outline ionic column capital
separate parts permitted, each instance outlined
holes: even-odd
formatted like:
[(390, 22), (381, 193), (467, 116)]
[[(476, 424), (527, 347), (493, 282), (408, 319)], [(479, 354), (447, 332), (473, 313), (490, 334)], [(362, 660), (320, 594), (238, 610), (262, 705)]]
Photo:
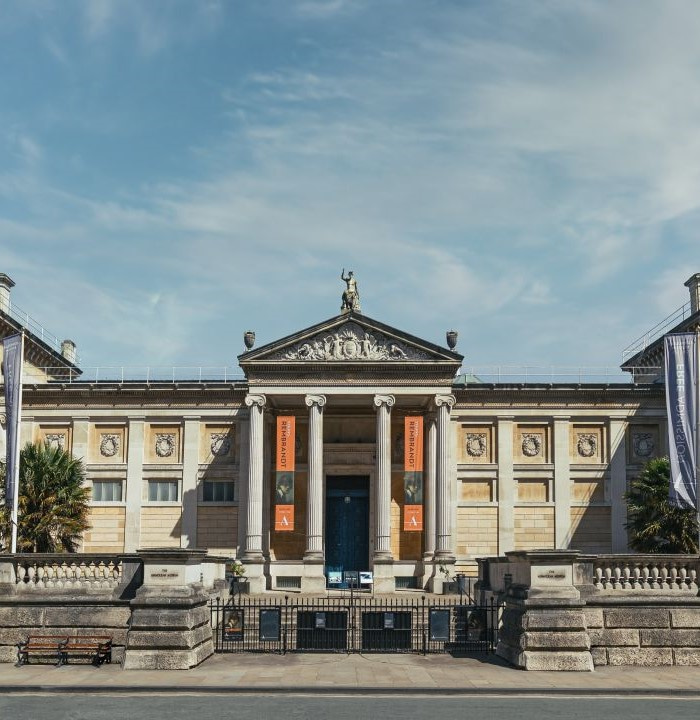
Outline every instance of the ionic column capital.
[(315, 405), (322, 409), (326, 404), (327, 400), (325, 395), (319, 395), (309, 394), (305, 396), (305, 404), (310, 408)]
[(257, 394), (247, 394), (245, 398), (245, 402), (246, 406), (251, 407), (254, 405), (262, 409), (266, 405), (267, 399), (265, 395)]
[(447, 406), (449, 412), (453, 408), (456, 403), (456, 399), (454, 395), (450, 394), (441, 395), (441, 394), (434, 397), (434, 402), (435, 406), (439, 408), (443, 406)]
[(395, 397), (392, 395), (375, 395), (373, 400), (375, 407), (379, 408), (383, 406), (390, 408), (394, 406), (395, 402)]

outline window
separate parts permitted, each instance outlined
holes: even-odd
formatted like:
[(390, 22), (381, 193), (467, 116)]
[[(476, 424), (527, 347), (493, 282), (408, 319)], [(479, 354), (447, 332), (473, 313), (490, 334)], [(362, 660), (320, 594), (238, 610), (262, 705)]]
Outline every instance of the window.
[(122, 502), (122, 482), (109, 480), (108, 481), (98, 480), (94, 480), (92, 484), (92, 502)]
[(148, 480), (148, 500), (151, 502), (176, 502), (178, 499), (178, 485), (177, 481)]
[(234, 481), (204, 481), (203, 486), (203, 500), (206, 502), (234, 502)]

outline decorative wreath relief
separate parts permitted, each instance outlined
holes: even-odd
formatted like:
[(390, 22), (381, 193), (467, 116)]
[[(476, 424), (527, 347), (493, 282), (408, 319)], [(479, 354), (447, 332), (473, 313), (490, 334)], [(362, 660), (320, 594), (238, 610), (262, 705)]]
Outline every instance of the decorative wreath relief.
[(580, 456), (588, 458), (592, 457), (597, 454), (598, 442), (596, 434), (578, 434), (577, 449)]
[(155, 451), (158, 457), (168, 457), (172, 456), (175, 450), (175, 433), (157, 433), (156, 436), (155, 447)]
[(55, 433), (51, 434), (45, 434), (45, 442), (46, 446), (52, 449), (57, 449), (64, 450), (66, 437), (64, 433)]
[(528, 457), (533, 457), (537, 456), (541, 453), (542, 445), (542, 437), (538, 434), (527, 433), (522, 435), (522, 454)]
[(654, 439), (652, 433), (638, 433), (633, 435), (633, 447), (635, 455), (639, 457), (649, 457), (653, 454), (655, 447)]
[(119, 452), (120, 446), (120, 437), (116, 434), (102, 434), (100, 444), (100, 452), (103, 457), (114, 457)]
[(485, 454), (487, 446), (487, 438), (485, 433), (467, 433), (465, 439), (465, 447), (468, 455), (474, 457), (481, 457)]
[(212, 433), (210, 445), (212, 455), (217, 456), (225, 456), (229, 454), (231, 447), (231, 439), (227, 433)]

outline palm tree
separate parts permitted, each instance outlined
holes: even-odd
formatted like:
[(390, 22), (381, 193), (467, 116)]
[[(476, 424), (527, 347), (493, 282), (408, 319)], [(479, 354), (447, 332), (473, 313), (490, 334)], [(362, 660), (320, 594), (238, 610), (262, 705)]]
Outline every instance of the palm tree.
[[(18, 552), (75, 552), (83, 534), (90, 526), (88, 520), (90, 490), (84, 486), (85, 473), (82, 462), (60, 448), (28, 443), (20, 452), (18, 512), (19, 517), (17, 546)], [(6, 539), (11, 536), (10, 507), (2, 507), (0, 511), (0, 536)], [(0, 497), (4, 497), (5, 485), (3, 480)]]
[(694, 554), (698, 552), (698, 523), (695, 509), (678, 508), (669, 502), (670, 464), (668, 458), (657, 458), (646, 463), (639, 476), (631, 482), (629, 490), (625, 495), (628, 505), (628, 520), (626, 527), (630, 533), (630, 546), (636, 551), (646, 553), (679, 553)]

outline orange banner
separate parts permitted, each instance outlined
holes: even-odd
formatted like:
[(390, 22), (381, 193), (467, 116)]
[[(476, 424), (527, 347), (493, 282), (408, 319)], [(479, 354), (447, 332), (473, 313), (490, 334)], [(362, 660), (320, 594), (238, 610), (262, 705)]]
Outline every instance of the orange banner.
[(404, 531), (423, 531), (423, 505), (404, 505)]
[(404, 445), (404, 470), (407, 472), (423, 472), (423, 420), (422, 416), (407, 416), (405, 419), (404, 436), (405, 440)]
[(295, 416), (277, 416), (277, 423), (275, 506), (275, 530), (279, 532), (294, 531), (294, 481), (295, 459)]
[(281, 532), (294, 530), (294, 505), (275, 505), (275, 531)]
[(423, 416), (406, 416), (404, 430), (404, 507), (403, 528), (405, 532), (423, 531)]
[(295, 416), (277, 416), (277, 439), (276, 470), (279, 472), (293, 472), (295, 469)]

